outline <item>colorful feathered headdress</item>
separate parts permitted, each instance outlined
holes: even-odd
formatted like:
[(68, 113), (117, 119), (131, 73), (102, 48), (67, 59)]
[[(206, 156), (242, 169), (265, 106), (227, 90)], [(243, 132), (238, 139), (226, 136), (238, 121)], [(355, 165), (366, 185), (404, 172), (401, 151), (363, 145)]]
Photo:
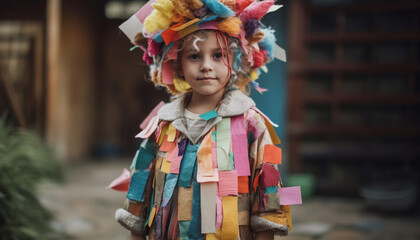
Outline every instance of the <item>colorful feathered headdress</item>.
[(255, 0), (150, 0), (135, 14), (119, 27), (126, 34), (135, 45), (144, 51), (143, 59), (150, 67), (152, 80), (155, 84), (166, 86), (173, 94), (184, 92), (188, 87), (185, 81), (175, 78), (172, 63), (177, 57), (177, 40), (182, 38), (198, 30), (211, 29), (220, 31), (239, 39), (243, 51), (251, 69), (246, 75), (238, 80), (237, 85), (244, 86), (248, 84), (261, 93), (267, 89), (261, 89), (255, 80), (259, 77), (260, 70), (267, 71), (265, 64), (275, 59), (285, 61), (285, 51), (275, 43), (274, 31), (263, 26), (260, 21), (263, 16), (280, 8), (282, 5), (274, 5), (274, 0), (265, 0), (261, 1)]

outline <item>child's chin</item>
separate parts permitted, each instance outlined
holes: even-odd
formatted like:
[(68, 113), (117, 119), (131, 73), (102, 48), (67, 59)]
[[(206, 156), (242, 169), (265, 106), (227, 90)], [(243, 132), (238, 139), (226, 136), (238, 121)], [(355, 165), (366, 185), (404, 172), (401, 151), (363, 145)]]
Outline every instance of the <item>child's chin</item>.
[(217, 88), (219, 89), (201, 89), (198, 91), (197, 92), (202, 95), (207, 96), (213, 95), (219, 93), (220, 91), (224, 91), (223, 90), (222, 88)]

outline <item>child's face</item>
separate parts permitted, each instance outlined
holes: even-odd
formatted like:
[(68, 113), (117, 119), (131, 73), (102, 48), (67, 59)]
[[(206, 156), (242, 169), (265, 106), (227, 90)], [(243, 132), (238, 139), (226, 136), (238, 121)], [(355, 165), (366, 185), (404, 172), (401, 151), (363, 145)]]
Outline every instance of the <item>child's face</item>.
[(227, 64), (227, 56), (228, 49), (225, 48), (223, 37), (219, 35), (219, 41), (225, 49), (221, 49), (217, 40), (216, 32), (212, 31), (208, 31), (207, 36), (204, 41), (195, 41), (199, 51), (196, 50), (193, 45), (193, 41), (186, 43), (185, 46), (181, 52), (181, 74), (189, 84), (191, 86), (193, 94), (196, 94), (208, 96), (223, 92), (229, 77), (229, 70)]

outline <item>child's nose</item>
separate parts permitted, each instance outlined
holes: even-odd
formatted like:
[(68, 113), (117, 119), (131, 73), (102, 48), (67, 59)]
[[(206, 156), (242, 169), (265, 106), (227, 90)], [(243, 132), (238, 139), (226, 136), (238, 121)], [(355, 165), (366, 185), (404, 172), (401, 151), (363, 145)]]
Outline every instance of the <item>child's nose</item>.
[(210, 59), (206, 57), (205, 59), (204, 57), (202, 63), (201, 68), (200, 70), (204, 72), (212, 71), (213, 68), (211, 64), (211, 59)]

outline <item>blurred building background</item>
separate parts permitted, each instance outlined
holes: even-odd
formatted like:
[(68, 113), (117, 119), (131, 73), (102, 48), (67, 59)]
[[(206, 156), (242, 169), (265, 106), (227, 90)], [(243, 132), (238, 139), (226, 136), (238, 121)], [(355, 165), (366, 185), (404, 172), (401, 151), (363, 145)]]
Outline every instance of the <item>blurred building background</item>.
[[(258, 106), (280, 125), (277, 130), (283, 141), (288, 174), (308, 173), (317, 193), (356, 196), (364, 185), (383, 183), (394, 186), (415, 186), (419, 184), (420, 123), (420, 0), (294, 0), (277, 2), (286, 6), (267, 16), (266, 21), (276, 29), (279, 44), (287, 49), (289, 63), (273, 63), (268, 74), (261, 75), (261, 86), (271, 90), (262, 96), (252, 94)], [(138, 125), (158, 102), (170, 99), (164, 90), (156, 90), (151, 82), (144, 81), (148, 75), (148, 67), (142, 62), (140, 49), (129, 51), (132, 45), (117, 27), (139, 9), (145, 1), (111, 0), (1, 0), (0, 5), (0, 111), (7, 112), (17, 125), (35, 130), (49, 141), (60, 156), (68, 162), (79, 162), (92, 157), (100, 158), (132, 155), (139, 143), (132, 138), (139, 130)]]
[[(301, 185), (306, 198), (314, 192), (329, 196), (362, 196), (383, 209), (411, 209), (417, 197), (420, 165), (420, 0), (279, 0), (276, 4), (285, 4), (283, 8), (262, 19), (275, 28), (278, 44), (287, 49), (288, 63), (272, 62), (268, 73), (261, 76), (260, 85), (270, 90), (262, 96), (254, 92), (250, 95), (256, 100), (258, 107), (279, 124), (277, 131), (283, 141), (284, 165), (282, 172), (290, 184)], [(82, 163), (88, 159), (131, 157), (140, 143), (133, 138), (139, 130), (139, 124), (158, 102), (170, 100), (165, 91), (157, 89), (148, 80), (148, 66), (142, 62), (140, 49), (129, 52), (132, 45), (117, 27), (139, 9), (146, 1), (112, 0), (0, 0), (0, 114), (6, 112), (15, 125), (34, 130), (48, 141), (66, 163)], [(308, 204), (309, 208), (315, 209), (320, 206)], [(111, 167), (107, 161), (107, 174)], [(301, 210), (300, 216), (306, 216)]]

